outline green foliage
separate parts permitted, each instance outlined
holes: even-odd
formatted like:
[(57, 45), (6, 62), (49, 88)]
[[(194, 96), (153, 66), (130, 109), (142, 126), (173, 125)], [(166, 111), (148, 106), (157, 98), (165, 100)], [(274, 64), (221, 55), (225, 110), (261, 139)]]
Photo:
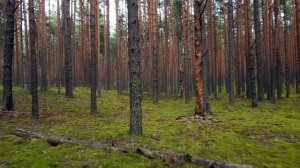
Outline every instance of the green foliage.
[[(158, 105), (152, 104), (151, 98), (145, 94), (143, 102), (143, 121), (144, 135), (131, 137), (128, 133), (129, 129), (129, 100), (127, 91), (120, 95), (115, 91), (102, 91), (101, 96), (98, 100), (98, 111), (96, 116), (91, 116), (89, 111), (90, 99), (90, 90), (86, 88), (76, 88), (74, 92), (76, 99), (66, 99), (63, 93), (58, 95), (57, 90), (53, 88), (46, 92), (40, 93), (40, 109), (41, 117), (34, 130), (57, 136), (65, 136), (100, 142), (110, 136), (120, 144), (130, 147), (144, 147), (155, 150), (184, 152), (200, 157), (237, 163), (249, 164), (259, 167), (297, 167), (300, 163), (300, 112), (299, 95), (293, 94), (291, 98), (278, 101), (276, 105), (266, 102), (260, 103), (258, 108), (251, 108), (249, 100), (237, 99), (235, 104), (227, 104), (227, 95), (220, 95), (218, 100), (211, 100), (211, 106), (214, 113), (215, 122), (210, 120), (189, 122), (182, 122), (175, 119), (180, 116), (191, 115), (195, 112), (193, 104), (185, 104), (183, 100), (162, 99)], [(126, 155), (116, 152), (89, 149), (84, 147), (67, 144), (52, 147), (43, 140), (26, 140), (14, 136), (9, 133), (13, 130), (19, 128), (32, 129), (32, 124), (30, 118), (31, 101), (25, 90), (18, 88), (14, 88), (16, 109), (25, 114), (14, 117), (10, 117), (6, 115), (0, 114), (0, 167), (80, 167), (86, 163), (93, 167), (166, 167), (167, 165), (159, 161), (148, 160), (141, 156), (134, 154)], [(193, 165), (186, 165), (186, 167), (193, 167)]]

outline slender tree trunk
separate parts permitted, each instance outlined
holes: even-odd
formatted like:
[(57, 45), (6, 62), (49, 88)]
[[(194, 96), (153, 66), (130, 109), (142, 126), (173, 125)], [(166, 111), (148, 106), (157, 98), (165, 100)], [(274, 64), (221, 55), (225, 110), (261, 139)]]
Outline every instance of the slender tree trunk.
[(274, 61), (275, 63), (276, 73), (277, 91), (277, 99), (282, 99), (282, 82), (281, 75), (282, 77), (281, 71), (281, 67), (280, 50), (280, 46), (279, 42), (280, 38), (280, 33), (279, 28), (280, 28), (279, 4), (279, 0), (274, 0), (274, 9), (275, 27), (275, 42), (274, 40), (275, 46)]
[(97, 110), (97, 94), (96, 96), (97, 90), (97, 85), (98, 81), (97, 68), (98, 59), (96, 49), (96, 39), (95, 34), (96, 30), (95, 21), (95, 16), (97, 13), (96, 9), (95, 11), (96, 5), (97, 5), (96, 0), (91, 0), (90, 3), (91, 10), (90, 11), (90, 24), (91, 48), (91, 114), (94, 115), (96, 114)]
[(186, 103), (190, 103), (192, 96), (191, 78), (190, 69), (191, 60), (189, 51), (189, 41), (190, 37), (189, 30), (189, 25), (190, 27), (189, 20), (190, 15), (189, 12), (189, 0), (182, 0), (182, 4), (183, 20), (183, 32), (184, 54), (184, 84), (185, 102)]
[(15, 14), (15, 51), (16, 51), (14, 56), (15, 60), (14, 58), (16, 65), (15, 63), (14, 69), (15, 71), (14, 82), (16, 86), (20, 86), (21, 68), (20, 69), (21, 65), (20, 57), (21, 59), (20, 44), (20, 29), (21, 17), (20, 19), (21, 9), (19, 5), (16, 9)]
[(46, 42), (46, 27), (45, 8), (45, 0), (40, 0), (39, 3), (39, 8), (38, 21), (39, 23), (38, 28), (39, 32), (38, 41), (38, 46), (39, 46), (38, 50), (40, 62), (41, 74), (41, 91), (46, 91), (47, 89), (47, 82), (48, 84), (47, 77), (47, 67)]
[(214, 4), (213, 0), (208, 0), (207, 4), (208, 8), (207, 12), (208, 14), (208, 31), (209, 53), (211, 69), (211, 76), (210, 80), (212, 85), (212, 90), (214, 99), (218, 98), (217, 97), (216, 84), (216, 80), (215, 75), (216, 77), (215, 66), (215, 46), (215, 40), (214, 15), (214, 7), (213, 9)]
[(26, 3), (24, 2), (19, 2), (22, 3), (20, 6), (21, 9), (20, 14), (21, 21), (20, 26), (21, 31), (20, 31), (21, 47), (21, 56), (22, 54), (21, 61), (21, 73), (20, 71), (21, 75), (21, 87), (24, 88), (25, 88), (25, 66), (24, 66), (26, 58), (25, 60), (25, 56), (26, 57), (25, 53), (26, 51), (24, 53), (24, 47), (23, 32), (23, 22), (24, 20), (23, 15), (23, 11), (25, 11), (25, 9), (23, 5), (22, 4)]
[(248, 69), (250, 77), (250, 91), (252, 103), (252, 107), (257, 107), (256, 92), (256, 88), (255, 84), (256, 80), (255, 69), (255, 59), (253, 51), (253, 46), (251, 43), (252, 38), (251, 33), (252, 35), (252, 30), (250, 6), (250, 0), (245, 0), (245, 12), (246, 26), (245, 24), (246, 40), (245, 42), (246, 46), (246, 60), (249, 60), (248, 67), (250, 69)]
[(119, 28), (120, 30), (119, 23), (119, 0), (115, 0), (116, 12), (116, 59), (117, 57), (116, 62), (116, 79), (117, 89), (118, 93), (121, 93), (120, 82), (120, 54), (121, 54), (120, 51), (120, 44), (119, 46), (120, 40), (120, 32)]
[(3, 109), (6, 111), (12, 111), (14, 107), (13, 97), (12, 84), (12, 68), (13, 64), (14, 46), (14, 35), (15, 15), (14, 17), (15, 11), (15, 7), (16, 5), (15, 0), (7, 0), (6, 9), (6, 18), (5, 39), (4, 57), (3, 84), (3, 92), (4, 104)]
[(111, 77), (112, 74), (111, 69), (111, 64), (110, 47), (110, 18), (109, 13), (110, 15), (109, 7), (110, 3), (109, 0), (106, 0), (106, 34), (105, 41), (106, 45), (105, 49), (106, 57), (106, 89), (110, 90), (111, 88), (111, 82), (112, 84)]
[(257, 71), (257, 77), (258, 95), (258, 101), (263, 101), (264, 99), (263, 78), (262, 59), (262, 52), (261, 45), (262, 47), (261, 37), (261, 33), (260, 14), (260, 9), (259, 11), (260, 5), (259, 0), (254, 0), (254, 12), (255, 30), (255, 45), (256, 53)]
[(207, 38), (206, 31), (204, 24), (205, 25), (204, 11), (205, 11), (207, 1), (206, 0), (204, 4), (202, 0), (201, 7), (201, 11), (203, 11), (203, 13), (201, 17), (201, 23), (202, 21), (200, 28), (201, 28), (200, 32), (201, 30), (202, 49), (202, 54), (203, 54), (202, 58), (203, 66), (202, 72), (203, 80), (203, 85), (204, 103), (204, 108), (206, 112), (211, 113), (209, 99), (209, 57), (208, 50), (206, 46), (206, 36)]
[(300, 67), (299, 69), (300, 63), (300, 0), (295, 0), (296, 10), (296, 19), (297, 39), (298, 59), (298, 74), (297, 87), (298, 85), (297, 93), (300, 93), (300, 86), (299, 88), (300, 82)]
[[(242, 47), (237, 47), (236, 58), (236, 85), (236, 93), (237, 97), (241, 97), (242, 79), (242, 75), (243, 75), (242, 71), (242, 67), (241, 65), (243, 61), (241, 58), (242, 52)], [(237, 1), (237, 15), (236, 13), (237, 21), (237, 44), (242, 44), (242, 10), (242, 6), (241, 1)]]
[(165, 35), (165, 63), (164, 68), (166, 69), (165, 74), (165, 92), (168, 97), (169, 94), (169, 86), (170, 76), (169, 69), (170, 65), (168, 64), (170, 63), (169, 56), (169, 37), (168, 18), (168, 14), (169, 0), (164, 0), (164, 7), (165, 23), (164, 27)]
[(36, 51), (35, 34), (36, 36), (35, 24), (34, 7), (33, 0), (29, 0), (29, 20), (30, 38), (30, 45), (31, 63), (31, 85), (32, 103), (32, 118), (33, 120), (37, 120), (39, 118), (38, 99), (38, 91), (37, 70), (36, 55)]
[(73, 98), (73, 93), (72, 66), (71, 46), (71, 27), (70, 8), (70, 0), (64, 0), (63, 3), (63, 27), (64, 41), (64, 45), (65, 63), (65, 81), (66, 93), (66, 97), (71, 98)]
[(24, 34), (25, 46), (25, 60), (24, 64), (25, 68), (25, 76), (27, 88), (28, 91), (31, 92), (30, 85), (31, 82), (30, 77), (31, 76), (30, 73), (30, 64), (31, 60), (30, 62), (29, 50), (29, 46), (28, 29), (27, 14), (26, 10), (27, 12), (25, 5), (25, 1), (23, 1), (23, 7), (24, 27), (25, 31), (24, 29), (25, 35)]
[(288, 34), (287, 17), (287, 1), (285, 0), (283, 0), (283, 4), (284, 20), (284, 45), (285, 61), (285, 79), (286, 95), (287, 99), (290, 95), (290, 66), (290, 56), (289, 58), (290, 53), (288, 51), (288, 40), (287, 38)]
[(141, 106), (142, 96), (142, 88), (141, 79), (140, 62), (141, 58), (139, 44), (139, 33), (138, 10), (138, 5), (137, 0), (128, 0), (127, 4), (128, 10), (128, 46), (129, 62), (130, 84), (130, 134), (133, 135), (142, 135), (142, 110)]
[(149, 10), (150, 8), (150, 18), (149, 16), (150, 22), (150, 27), (151, 25), (150, 34), (151, 51), (152, 55), (152, 95), (153, 103), (156, 104), (158, 103), (159, 99), (159, 77), (158, 50), (158, 24), (158, 18), (157, 9), (158, 5), (157, 0), (151, 0), (149, 6), (150, 4)]
[(228, 37), (229, 35), (228, 42), (228, 76), (229, 94), (229, 101), (230, 103), (234, 103), (234, 42), (233, 21), (233, 7), (232, 0), (228, 0)]
[(62, 38), (61, 27), (60, 10), (59, 0), (57, 0), (57, 28), (56, 33), (57, 31), (57, 37), (56, 48), (58, 64), (57, 65), (57, 70), (56, 83), (58, 90), (58, 94), (60, 94), (61, 90), (61, 75), (62, 59)]

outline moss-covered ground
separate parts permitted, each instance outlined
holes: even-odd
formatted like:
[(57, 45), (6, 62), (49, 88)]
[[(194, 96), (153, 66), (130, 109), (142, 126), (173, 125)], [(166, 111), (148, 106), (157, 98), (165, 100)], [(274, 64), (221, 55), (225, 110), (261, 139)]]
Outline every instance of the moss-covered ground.
[[(30, 129), (57, 136), (65, 136), (74, 137), (85, 140), (101, 141), (111, 136), (120, 144), (130, 147), (145, 147), (149, 149), (164, 151), (171, 151), (187, 153), (196, 156), (236, 163), (249, 164), (258, 167), (299, 167), (300, 163), (300, 96), (292, 93), (291, 98), (281, 100), (274, 104), (266, 102), (260, 103), (258, 108), (251, 108), (249, 100), (239, 99), (232, 105), (228, 103), (226, 94), (220, 94), (218, 100), (211, 100), (211, 107), (215, 118), (219, 121), (214, 123), (210, 120), (190, 122), (183, 122), (175, 120), (178, 116), (193, 115), (194, 104), (185, 104), (183, 99), (172, 99), (162, 98), (158, 105), (154, 105), (146, 94), (143, 98), (143, 136), (129, 136), (129, 101), (128, 92), (118, 95), (116, 91), (102, 91), (101, 96), (98, 100), (98, 113), (94, 116), (89, 114), (90, 93), (88, 88), (75, 88), (75, 99), (66, 99), (63, 94), (58, 95), (55, 88), (39, 94), (40, 101), (40, 121), (36, 124), (31, 123), (31, 98), (24, 89), (14, 87), (14, 97), (16, 110), (24, 115), (10, 116), (0, 113), (0, 167), (81, 167), (85, 165), (92, 167), (168, 167), (165, 163), (155, 160), (149, 160), (137, 154), (124, 154), (116, 152), (90, 149), (80, 146), (65, 144), (54, 147), (50, 146), (46, 141), (35, 139), (27, 140), (11, 135), (11, 131), (18, 128)], [(193, 165), (179, 165), (179, 167), (193, 167)]]

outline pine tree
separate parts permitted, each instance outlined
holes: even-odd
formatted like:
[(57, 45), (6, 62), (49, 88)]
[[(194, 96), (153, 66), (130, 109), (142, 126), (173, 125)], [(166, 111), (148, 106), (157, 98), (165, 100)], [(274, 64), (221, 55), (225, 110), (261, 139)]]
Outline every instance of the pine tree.
[(194, 39), (195, 43), (195, 51), (194, 55), (195, 59), (194, 69), (196, 84), (196, 89), (197, 93), (195, 111), (195, 115), (205, 116), (204, 115), (204, 108), (203, 81), (202, 68), (203, 70), (202, 51), (202, 45), (201, 47), (202, 40), (202, 36), (201, 38), (202, 32), (201, 33), (202, 27), (202, 13), (201, 9), (202, 5), (204, 2), (204, 0), (195, 0), (194, 7), (194, 29), (195, 35)]
[(130, 94), (130, 134), (133, 135), (142, 135), (142, 110), (141, 106), (142, 96), (142, 88), (141, 79), (140, 62), (141, 58), (139, 44), (139, 33), (138, 10), (138, 5), (137, 0), (128, 0), (127, 4), (128, 12), (128, 46), (129, 64), (130, 82), (129, 86)]
[(34, 6), (33, 0), (29, 0), (29, 20), (30, 38), (30, 45), (31, 63), (31, 85), (32, 103), (32, 118), (33, 120), (37, 120), (39, 118), (38, 99), (38, 86), (37, 75), (37, 71), (36, 44), (35, 39), (36, 39), (35, 35), (36, 35), (35, 23)]
[(6, 5), (6, 17), (5, 38), (4, 58), (3, 81), (3, 93), (4, 103), (3, 110), (8, 111), (12, 111), (14, 108), (13, 96), (12, 85), (12, 71), (13, 65), (14, 45), (14, 40), (15, 14), (15, 10), (16, 4), (15, 0), (7, 0)]
[(73, 86), (72, 65), (71, 38), (71, 26), (70, 7), (70, 0), (63, 0), (63, 27), (64, 43), (64, 47), (65, 65), (65, 81), (66, 93), (66, 97), (71, 98), (73, 98)]
[(96, 4), (97, 6), (96, 0), (91, 0), (90, 3), (90, 26), (91, 52), (91, 93), (91, 114), (94, 115), (97, 111), (97, 98), (96, 91), (97, 93), (98, 76), (97, 67), (98, 59), (96, 47), (96, 39), (95, 35), (96, 33), (95, 16), (97, 13), (96, 8)]
[(229, 101), (230, 103), (234, 103), (234, 42), (233, 21), (233, 7), (232, 0), (229, 0), (228, 3), (228, 37), (229, 35), (228, 42), (228, 73), (229, 97)]
[(261, 37), (261, 33), (260, 16), (260, 12), (259, 8), (260, 4), (259, 5), (259, 0), (254, 0), (254, 10), (255, 34), (255, 45), (256, 53), (257, 71), (257, 77), (258, 95), (258, 101), (263, 101), (264, 99), (263, 79), (262, 60), (262, 52), (261, 45), (262, 47)]

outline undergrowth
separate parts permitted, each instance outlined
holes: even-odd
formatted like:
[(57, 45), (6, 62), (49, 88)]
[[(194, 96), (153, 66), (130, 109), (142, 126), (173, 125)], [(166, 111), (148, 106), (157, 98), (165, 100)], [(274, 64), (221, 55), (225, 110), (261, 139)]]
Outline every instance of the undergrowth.
[[(63, 94), (57, 94), (57, 90), (53, 88), (46, 92), (39, 93), (40, 119), (37, 124), (33, 124), (30, 119), (31, 113), (31, 99), (26, 90), (19, 88), (14, 88), (14, 97), (16, 110), (21, 114), (14, 116), (0, 114), (0, 167), (80, 167), (88, 165), (92, 167), (167, 167), (167, 164), (156, 160), (149, 160), (137, 154), (126, 155), (121, 153), (101, 150), (95, 150), (75, 145), (65, 144), (53, 147), (43, 140), (33, 139), (24, 139), (11, 135), (11, 131), (20, 128), (29, 129), (57, 136), (75, 137), (80, 139), (94, 141), (102, 141), (111, 136), (117, 143), (131, 148), (142, 147), (153, 150), (181, 152), (210, 159), (243, 164), (249, 164), (258, 167), (298, 167), (300, 163), (300, 96), (295, 94), (291, 95), (291, 98), (285, 98), (274, 104), (267, 102), (259, 103), (259, 108), (251, 108), (249, 100), (239, 99), (233, 104), (228, 103), (226, 94), (220, 94), (217, 100), (210, 99), (213, 117), (216, 121), (207, 120), (203, 121), (187, 122), (176, 121), (177, 116), (192, 115), (194, 110), (194, 104), (185, 104), (183, 99), (162, 98), (158, 104), (154, 105), (149, 97), (145, 94), (143, 98), (143, 136), (129, 136), (129, 99), (127, 91), (119, 95), (116, 91), (102, 91), (98, 101), (98, 110), (95, 116), (90, 115), (90, 92), (88, 88), (76, 88), (74, 92), (75, 99), (66, 99)], [(180, 165), (180, 167), (193, 167), (193, 165)]]

